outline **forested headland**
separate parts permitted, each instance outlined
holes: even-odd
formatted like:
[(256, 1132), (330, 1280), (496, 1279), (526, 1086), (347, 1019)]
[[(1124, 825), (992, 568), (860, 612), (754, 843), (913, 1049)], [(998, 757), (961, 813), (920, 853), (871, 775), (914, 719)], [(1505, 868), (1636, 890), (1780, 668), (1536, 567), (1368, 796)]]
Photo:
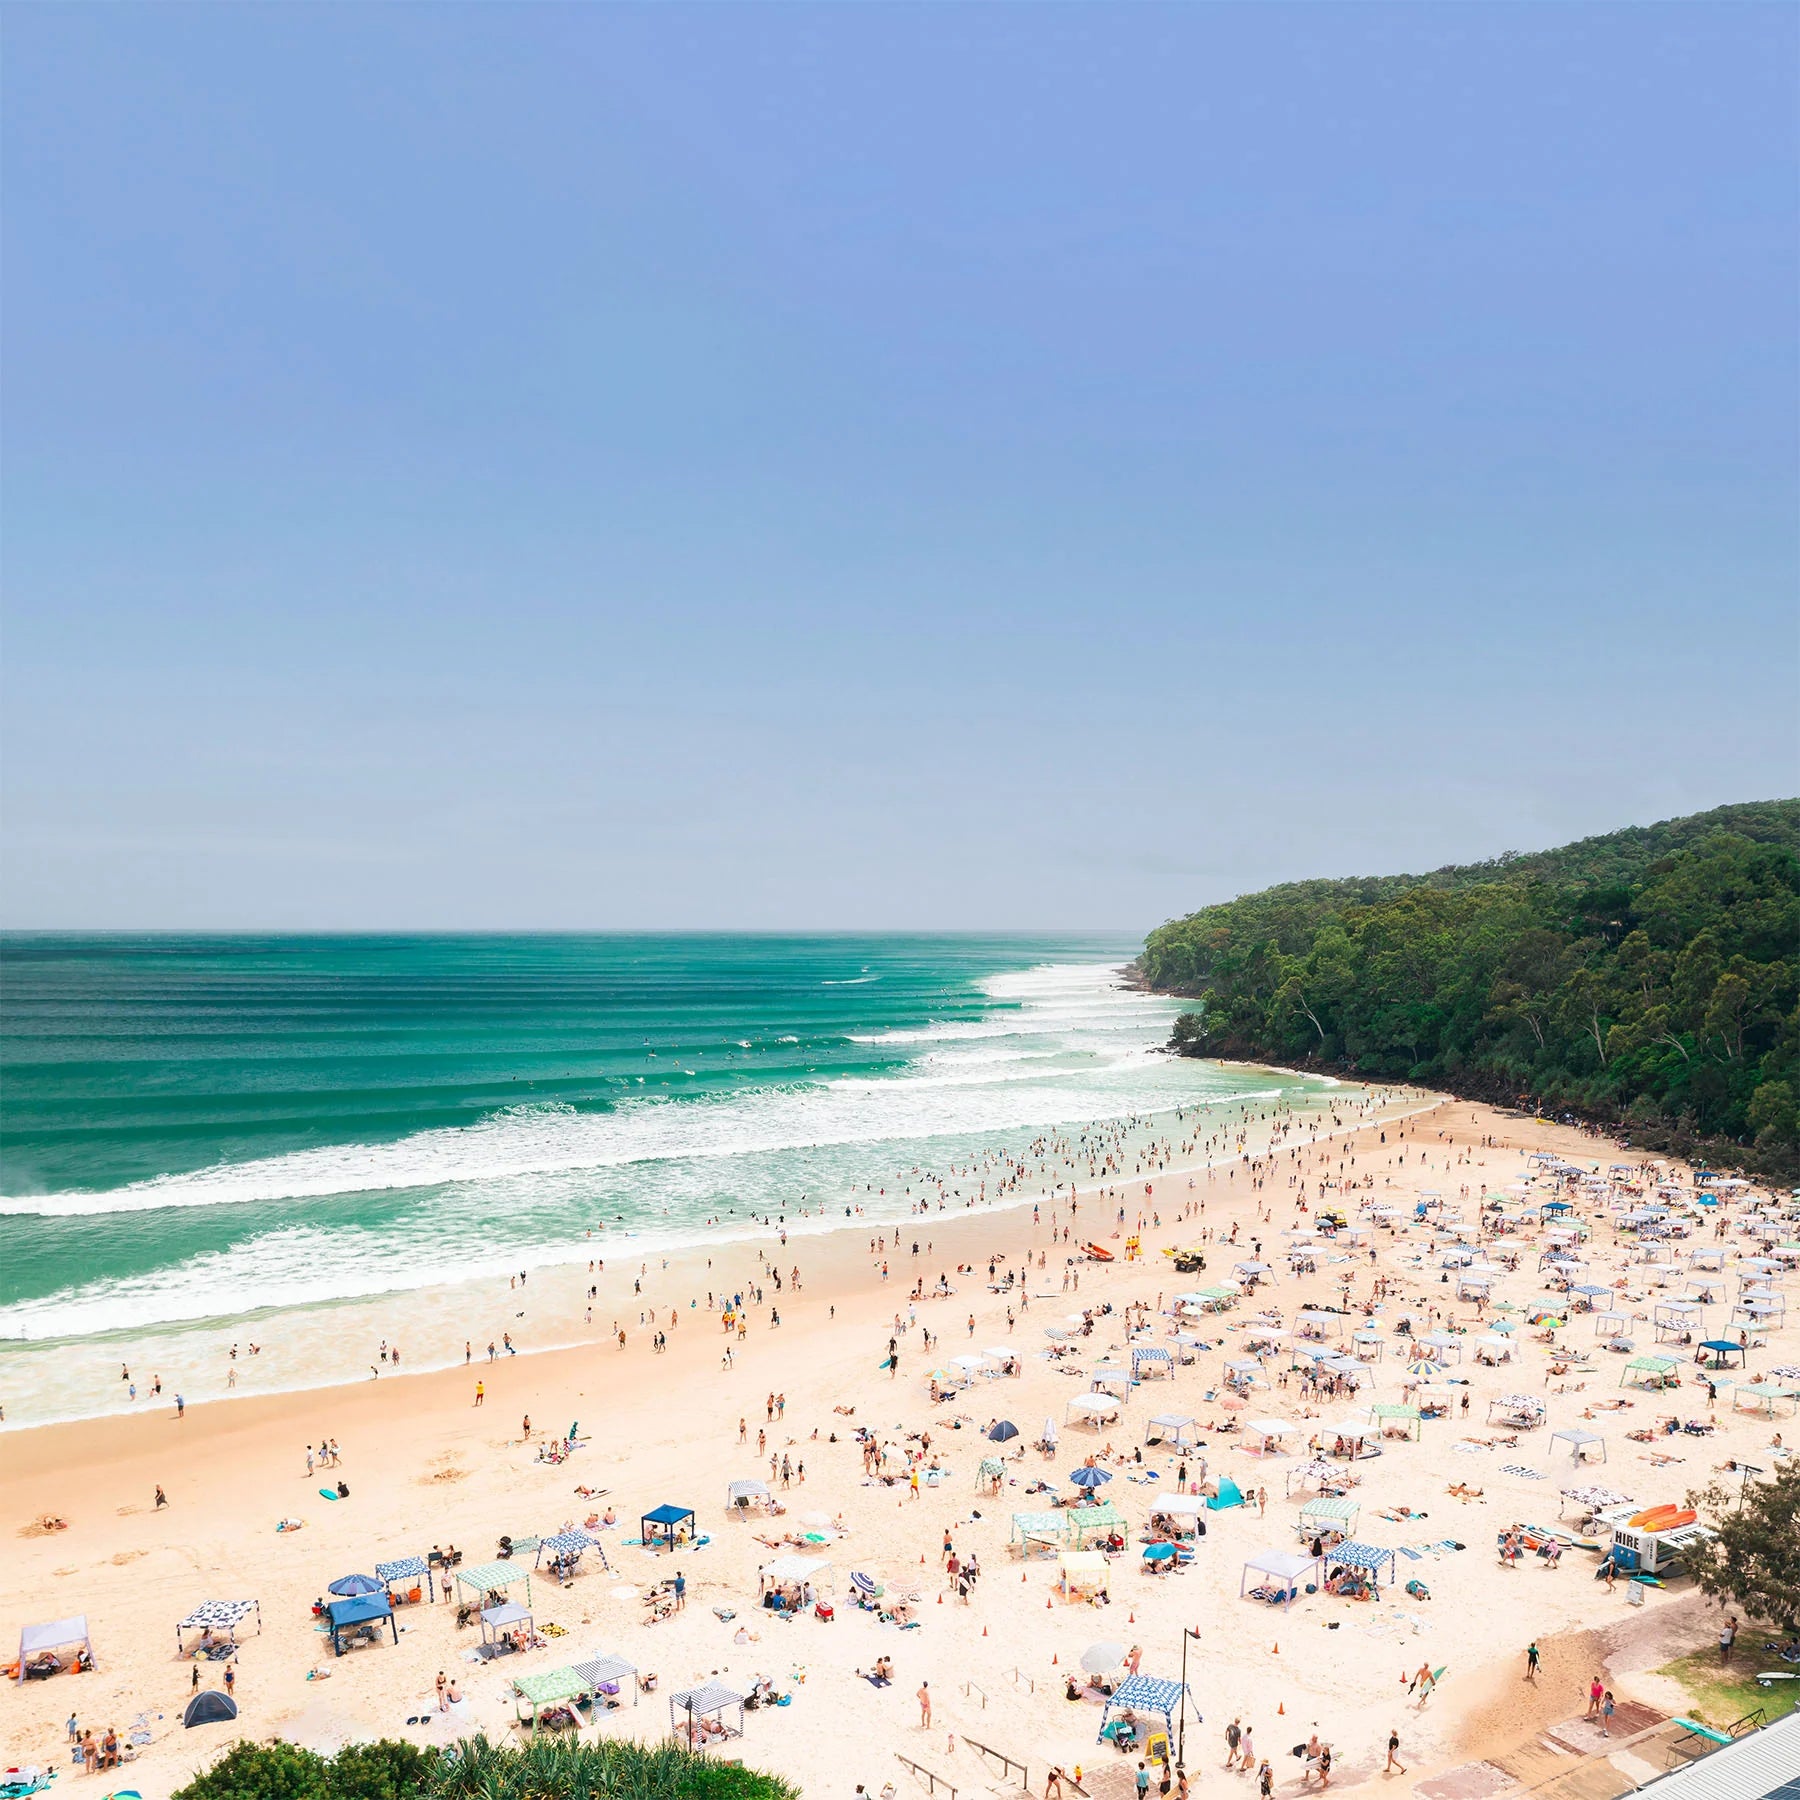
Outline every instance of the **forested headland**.
[(1422, 874), (1288, 883), (1204, 909), (1151, 932), (1137, 970), (1149, 987), (1200, 1000), (1177, 1020), (1172, 1047), (1188, 1054), (1262, 1060), (1378, 1079), (1402, 1079), (1497, 1103), (1545, 1106), (1628, 1127), (1633, 1140), (1659, 1151), (1726, 1158), (1772, 1177), (1800, 1175), (1800, 800), (1742, 804), (1584, 840), (1562, 848)]

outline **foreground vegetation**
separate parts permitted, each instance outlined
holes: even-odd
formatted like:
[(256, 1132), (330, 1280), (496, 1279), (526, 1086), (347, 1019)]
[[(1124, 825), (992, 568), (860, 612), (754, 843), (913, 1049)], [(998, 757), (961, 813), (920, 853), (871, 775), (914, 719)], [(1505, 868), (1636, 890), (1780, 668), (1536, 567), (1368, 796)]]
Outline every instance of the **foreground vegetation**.
[(328, 1758), (286, 1743), (241, 1743), (175, 1795), (173, 1800), (798, 1800), (797, 1790), (773, 1776), (691, 1754), (671, 1744), (649, 1747), (618, 1739), (584, 1743), (547, 1736), (516, 1747), (476, 1737), (452, 1757), (395, 1740), (351, 1746)]
[(1800, 800), (1737, 805), (1541, 852), (1419, 875), (1288, 883), (1174, 920), (1150, 934), (1138, 968), (1150, 986), (1203, 1001), (1177, 1021), (1174, 1046), (1188, 1053), (1324, 1066), (1375, 1079), (1405, 1079), (1501, 1103), (1534, 1102), (1629, 1126), (1640, 1143), (1682, 1155), (1730, 1146), (1733, 1160), (1774, 1176), (1800, 1172)]

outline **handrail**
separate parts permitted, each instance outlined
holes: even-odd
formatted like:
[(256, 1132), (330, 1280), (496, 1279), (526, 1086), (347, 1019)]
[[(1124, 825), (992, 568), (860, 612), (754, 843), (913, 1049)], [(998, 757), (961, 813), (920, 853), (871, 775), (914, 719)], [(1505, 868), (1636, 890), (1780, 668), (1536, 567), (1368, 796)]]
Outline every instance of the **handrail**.
[(976, 1683), (971, 1680), (965, 1680), (962, 1686), (962, 1691), (965, 1698), (969, 1697), (972, 1692), (980, 1697), (981, 1710), (986, 1710), (987, 1698), (984, 1690)]
[(1018, 1770), (1019, 1783), (1022, 1788), (1029, 1789), (1028, 1769), (1026, 1764), (974, 1739), (965, 1732), (961, 1734), (961, 1741), (979, 1754), (993, 1759), (1001, 1765), (1003, 1774), (1012, 1770)]
[(1023, 1683), (1031, 1693), (1035, 1694), (1035, 1679), (1027, 1675), (1017, 1666), (1005, 1673), (1014, 1681), (1015, 1686)]
[(930, 1793), (935, 1794), (940, 1786), (944, 1787), (950, 1796), (950, 1800), (957, 1800), (958, 1789), (945, 1778), (938, 1776), (899, 1752), (895, 1752), (897, 1760), (917, 1779), (922, 1779), (926, 1784)]

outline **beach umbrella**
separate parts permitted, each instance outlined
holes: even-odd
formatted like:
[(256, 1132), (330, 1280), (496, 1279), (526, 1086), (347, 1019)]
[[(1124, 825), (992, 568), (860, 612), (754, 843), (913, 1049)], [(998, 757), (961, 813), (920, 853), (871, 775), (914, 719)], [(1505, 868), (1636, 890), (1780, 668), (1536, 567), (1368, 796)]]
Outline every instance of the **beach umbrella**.
[(854, 1571), (850, 1577), (851, 1586), (867, 1597), (877, 1597), (884, 1591), (882, 1585), (873, 1575), (860, 1571)]
[(999, 1420), (987, 1432), (987, 1438), (991, 1441), (1003, 1443), (1012, 1440), (1020, 1435), (1018, 1428), (1009, 1420)]
[(1106, 1673), (1124, 1664), (1127, 1652), (1123, 1644), (1103, 1641), (1093, 1645), (1083, 1652), (1080, 1659), (1080, 1666), (1085, 1672), (1097, 1675)]
[(1147, 1562), (1157, 1562), (1172, 1559), (1177, 1555), (1176, 1545), (1170, 1543), (1154, 1543), (1144, 1548), (1143, 1559)]
[(342, 1597), (355, 1597), (384, 1591), (384, 1585), (371, 1576), (358, 1573), (344, 1576), (330, 1584), (328, 1591)]
[(1407, 1362), (1408, 1373), (1416, 1375), (1432, 1375), (1439, 1372), (1439, 1365), (1434, 1355), (1421, 1351), (1415, 1353)]
[(1093, 1466), (1084, 1466), (1073, 1471), (1069, 1478), (1071, 1482), (1079, 1487), (1090, 1490), (1096, 1489), (1113, 1479), (1109, 1472)]

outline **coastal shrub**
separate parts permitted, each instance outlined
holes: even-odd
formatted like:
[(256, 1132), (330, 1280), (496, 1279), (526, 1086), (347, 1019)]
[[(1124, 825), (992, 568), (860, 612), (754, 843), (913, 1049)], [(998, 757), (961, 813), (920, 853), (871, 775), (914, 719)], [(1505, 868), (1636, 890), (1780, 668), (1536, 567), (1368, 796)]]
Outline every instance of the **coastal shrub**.
[(1768, 1621), (1789, 1634), (1800, 1631), (1800, 1465), (1790, 1460), (1777, 1470), (1772, 1480), (1742, 1482), (1718, 1483), (1688, 1496), (1688, 1505), (1701, 1512), (1718, 1533), (1715, 1539), (1686, 1548), (1683, 1559), (1699, 1587), (1715, 1599), (1735, 1602), (1748, 1616)]
[(1373, 1079), (1407, 1079), (1499, 1105), (1534, 1104), (1630, 1125), (1637, 1140), (1656, 1150), (1722, 1153), (1769, 1176), (1800, 1172), (1800, 800), (1732, 806), (1534, 854), (1409, 876), (1290, 883), (1205, 909), (1152, 931), (1137, 969), (1149, 986), (1202, 1001), (1176, 1019), (1170, 1047), (1182, 1053), (1329, 1067)]
[(545, 1736), (515, 1746), (476, 1736), (452, 1756), (392, 1740), (349, 1746), (330, 1759), (279, 1741), (266, 1744), (241, 1743), (174, 1795), (173, 1800), (799, 1800), (798, 1790), (777, 1778), (754, 1770), (692, 1754), (672, 1744), (648, 1746), (616, 1739), (589, 1743)]
[(311, 1751), (282, 1742), (259, 1744), (239, 1741), (226, 1755), (175, 1793), (174, 1800), (331, 1800), (328, 1762)]

